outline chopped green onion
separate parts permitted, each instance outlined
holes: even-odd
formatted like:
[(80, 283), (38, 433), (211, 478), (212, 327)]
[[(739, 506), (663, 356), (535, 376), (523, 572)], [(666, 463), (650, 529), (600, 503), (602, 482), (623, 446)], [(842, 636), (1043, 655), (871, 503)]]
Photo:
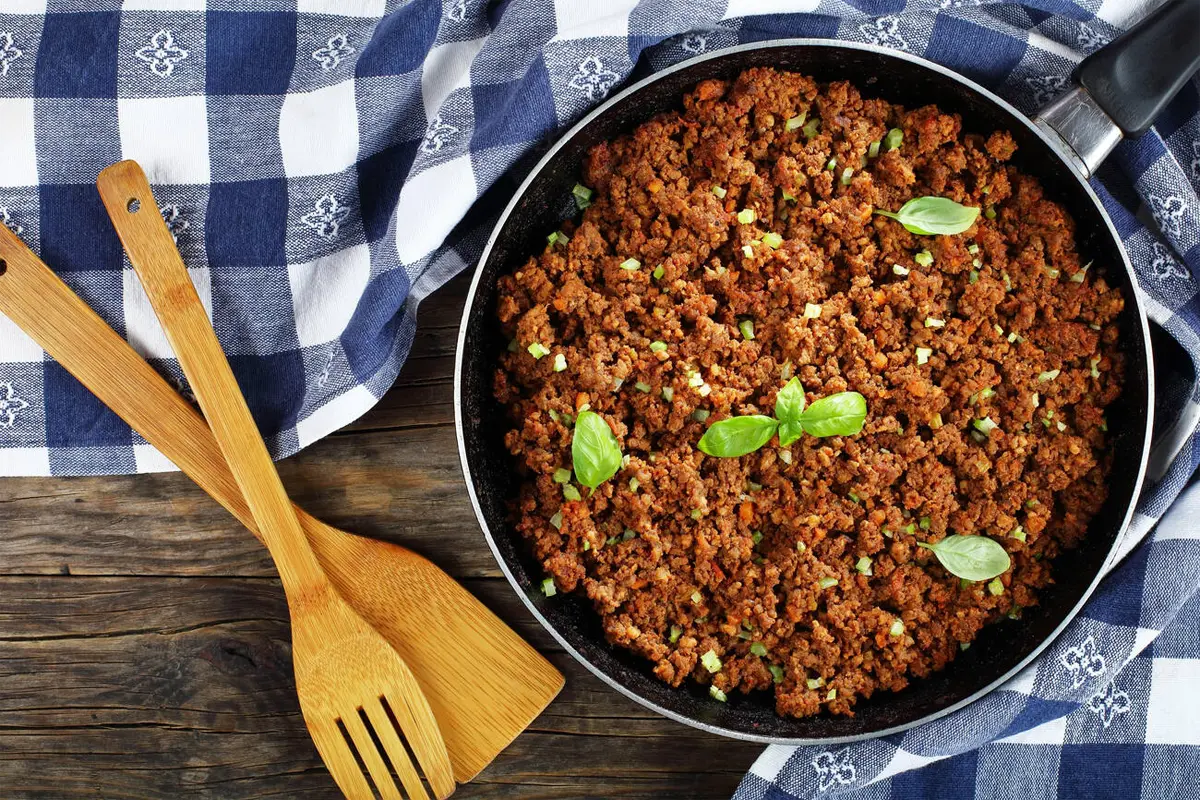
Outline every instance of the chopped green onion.
[(759, 657), (764, 657), (767, 655), (767, 651), (764, 645), (760, 642), (754, 642), (750, 647), (750, 653)]
[(900, 618), (895, 618), (889, 629), (889, 634), (893, 637), (898, 637), (903, 635), (905, 631), (905, 626)]
[(827, 589), (838, 585), (838, 579), (831, 577), (823, 577), (817, 582), (821, 589)]
[(560, 418), (558, 412), (553, 409), (549, 409), (548, 412), (549, 415), (553, 421), (558, 422)]
[(754, 531), (751, 536), (753, 544), (758, 545), (762, 541), (763, 535), (760, 531)]
[(904, 531), (906, 534), (913, 535), (915, 532), (917, 527), (914, 523), (910, 523), (904, 527)]
[(903, 138), (903, 131), (898, 128), (892, 128), (887, 133), (883, 141), (883, 146), (885, 150), (890, 150), (898, 148), (902, 144)]
[(769, 232), (763, 235), (762, 240), (764, 244), (773, 249), (777, 249), (782, 245), (783, 239), (781, 235), (773, 232)]
[(579, 210), (583, 210), (590, 206), (593, 195), (593, 190), (576, 182), (572, 192), (577, 206)]
[(511, 339), (507, 347), (508, 352), (517, 352), (519, 348), (519, 344), (516, 339)]
[(781, 683), (784, 677), (784, 673), (782, 667), (773, 664), (768, 666), (768, 670), (772, 676), (773, 682), (777, 684)]
[(881, 141), (877, 140), (870, 143), (867, 152), (867, 156), (870, 158), (876, 158), (879, 154), (881, 146)]
[(628, 483), (630, 491), (636, 493), (640, 485), (640, 482), (636, 476), (630, 478)]
[(792, 463), (793, 459), (791, 451), (788, 449), (780, 449), (778, 453), (779, 460), (786, 464), (790, 465)]
[(1093, 262), (1089, 262), (1078, 271), (1069, 277), (1070, 282), (1077, 283), (1081, 283), (1085, 280), (1086, 274)]
[(1024, 341), (1020, 335), (1015, 332), (1010, 332), (1006, 338), (1009, 343), (1018, 343)]
[(995, 395), (995, 390), (991, 387), (986, 387), (978, 393), (979, 399), (984, 400), (990, 399), (991, 397)]
[(709, 693), (712, 698), (720, 702), (727, 702), (727, 695), (715, 685), (710, 685), (709, 689)]
[(945, 321), (937, 318), (927, 317), (925, 320), (924, 324), (926, 328), (940, 328), (945, 326)]
[(554, 597), (557, 593), (556, 587), (552, 578), (545, 578), (541, 585), (541, 592), (547, 597)]
[(899, 264), (893, 264), (893, 273), (899, 276), (907, 276), (911, 270)]
[(704, 409), (698, 409), (693, 412), (691, 416), (693, 420), (703, 423), (708, 419), (710, 412)]
[(669, 402), (673, 401), (673, 396), (674, 392), (672, 387), (664, 387), (661, 392), (661, 396), (665, 401)]
[(812, 139), (817, 135), (820, 127), (820, 121), (817, 117), (806, 122), (802, 128), (802, 132), (806, 139)]
[(539, 360), (550, 352), (544, 345), (539, 342), (534, 342), (527, 347), (527, 350), (534, 358)]
[(563, 520), (563, 516), (560, 510), (554, 514), (549, 520), (550, 524), (557, 529), (561, 530)]
[(651, 391), (651, 386), (646, 383), (641, 381), (637, 381), (634, 386), (636, 390), (643, 393), (647, 393)]
[(560, 468), (553, 473), (553, 479), (556, 483), (565, 484), (570, 481), (572, 473), (570, 469)]
[(550, 245), (561, 243), (564, 247), (569, 243), (570, 239), (566, 234), (560, 231), (555, 231), (547, 236), (547, 240)]
[(828, 161), (825, 166), (826, 170), (830, 170), (831, 171), (837, 167), (837, 161), (836, 157), (831, 157)]
[(858, 495), (852, 491), (848, 493), (848, 497), (852, 502), (856, 504), (860, 503), (860, 499)]
[(998, 596), (1004, 593), (1004, 585), (998, 576), (987, 584), (987, 589), (991, 595)]
[(742, 224), (752, 224), (756, 219), (756, 212), (749, 207), (738, 212), (737, 217), (737, 221)]
[(931, 524), (931, 517), (927, 516), (922, 516), (918, 521), (919, 528), (924, 531), (929, 531)]
[(969, 254), (974, 255), (978, 253), (980, 249), (978, 244), (974, 243), (968, 246), (967, 250)]
[(807, 687), (811, 690), (814, 690), (823, 686), (824, 684), (824, 678), (817, 678), (815, 679), (807, 679), (806, 682)]
[(822, 311), (822, 306), (817, 304), (810, 303), (806, 303), (803, 313), (803, 317), (807, 319), (816, 319), (820, 318)]
[(693, 603), (699, 605), (702, 601), (702, 596), (699, 591), (694, 591), (690, 597)]
[(1087, 326), (1092, 330), (1097, 331), (1101, 331), (1101, 326), (1095, 323), (1091, 323)]
[(1061, 432), (1065, 431), (1067, 428), (1066, 424), (1061, 421), (1057, 421), (1056, 426), (1058, 431)]
[(669, 633), (669, 643), (677, 643), (682, 633), (682, 627), (675, 625), (671, 625)]
[(914, 256), (914, 261), (919, 265), (928, 267), (932, 265), (934, 261), (932, 254), (927, 250), (922, 250)]
[(1047, 382), (1055, 380), (1060, 374), (1061, 370), (1055, 368), (1054, 370), (1046, 371), (1039, 373), (1038, 378), (1039, 382)]
[(801, 541), (796, 541), (796, 550), (799, 552), (803, 552), (807, 549), (805, 543)]
[(797, 197), (793, 195), (785, 189), (781, 193), (781, 198), (785, 201), (797, 202)]
[(1018, 524), (1014, 530), (1010, 532), (1009, 537), (1022, 542), (1026, 541), (1027, 536), (1026, 532), (1021, 525)]
[(755, 338), (754, 320), (746, 319), (738, 323), (738, 328), (743, 338), (748, 341)]
[(1104, 432), (1108, 432), (1108, 427), (1107, 422), (1105, 418), (1101, 418), (1100, 429)]
[(563, 494), (565, 499), (572, 501), (577, 501), (581, 500), (581, 496), (577, 488), (570, 484), (565, 484), (563, 487)]
[(1013, 289), (1011, 280), (1007, 272), (1002, 270), (1001, 272), (1001, 276), (1006, 288), (1006, 291), (1010, 291)]
[(826, 700), (829, 701), (835, 700), (837, 696), (837, 691), (835, 688), (831, 688), (826, 696)]
[(932, 430), (939, 430), (944, 424), (943, 419), (940, 413), (936, 413), (930, 418), (929, 425)]
[(665, 342), (657, 340), (648, 345), (651, 352), (661, 352), (666, 350), (667, 346)]
[(1098, 368), (1098, 364), (1100, 363), (1100, 357), (1096, 357), (1089, 361), (1091, 373), (1091, 377), (1096, 378), (1100, 378), (1100, 372)]
[(622, 270), (630, 271), (634, 271), (640, 268), (641, 262), (634, 258), (628, 258), (619, 265)]
[(847, 186), (851, 184), (853, 173), (853, 168), (848, 167), (843, 170), (840, 181), (843, 186)]
[(872, 559), (866, 556), (858, 558), (854, 568), (861, 574), (868, 576), (872, 575)]
[(708, 397), (712, 390), (711, 386), (704, 382), (697, 390), (698, 394), (699, 394), (703, 397)]
[(973, 259), (972, 260), (972, 266), (975, 268), (979, 268), (982, 264), (981, 260), (977, 258)]
[(973, 426), (981, 433), (985, 436), (990, 436), (990, 432), (999, 426), (989, 416), (978, 420), (973, 420)]
[(1047, 268), (1045, 271), (1048, 277), (1052, 279), (1057, 279), (1060, 275), (1060, 271), (1055, 268)]
[(652, 272), (652, 277), (657, 280), (662, 278), (665, 272), (663, 265), (659, 264)]
[(969, 284), (974, 284), (978, 282), (979, 277), (979, 273), (976, 269), (969, 270), (968, 276)]
[(917, 347), (916, 350), (917, 365), (923, 365), (928, 362), (933, 352), (931, 348)]
[(564, 354), (559, 353), (554, 356), (553, 368), (555, 372), (561, 372), (567, 370), (567, 362)]
[(983, 195), (988, 195), (992, 191), (992, 187), (990, 184), (984, 186), (981, 191)]
[(1040, 501), (1035, 498), (1028, 499), (1024, 504), (1027, 509), (1035, 507), (1040, 505)]
[(960, 642), (959, 645), (960, 651), (964, 651), (968, 650), (970, 646), (970, 642)]
[(751, 481), (747, 480), (745, 484), (745, 488), (747, 492), (757, 492), (762, 490), (762, 485), (758, 483)]
[(711, 191), (716, 197), (720, 199), (724, 199), (727, 195), (727, 190), (719, 185), (713, 186)]
[(753, 246), (747, 244), (742, 247), (742, 252), (745, 258), (752, 258), (754, 254)]
[(711, 673), (716, 673), (722, 668), (722, 664), (721, 660), (717, 655), (714, 650), (710, 649), (701, 656), (701, 664)]
[(994, 206), (989, 205), (985, 210), (984, 215), (986, 219), (990, 220), (994, 220), (997, 215)]
[(785, 130), (789, 132), (799, 129), (804, 126), (807, 114), (807, 112), (805, 111), (796, 116), (788, 118), (785, 123)]
[(622, 537), (622, 541), (629, 541), (633, 539), (637, 536), (636, 532), (631, 529), (627, 528), (623, 531)]

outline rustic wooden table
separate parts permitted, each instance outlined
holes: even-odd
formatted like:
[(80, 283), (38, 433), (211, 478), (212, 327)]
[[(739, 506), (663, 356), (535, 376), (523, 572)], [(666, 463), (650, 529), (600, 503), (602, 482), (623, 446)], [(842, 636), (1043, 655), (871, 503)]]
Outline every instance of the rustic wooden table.
[[(292, 685), (286, 603), (268, 556), (252, 537), (186, 478), (172, 474), (154, 476), (0, 480), (0, 795), (4, 798), (334, 798), (339, 795), (306, 736)], [(474, 782), (458, 789), (458, 798), (727, 798), (762, 746), (714, 737), (657, 716), (608, 688), (558, 648), (513, 595), (485, 544), (467, 499), (455, 446), (451, 387), (454, 347), (467, 281), (460, 277), (424, 303), (413, 351), (394, 389), (365, 418), (280, 464), (284, 481), (299, 504), (338, 527), (403, 543), (444, 567), (550, 658), (568, 678), (563, 694)]]

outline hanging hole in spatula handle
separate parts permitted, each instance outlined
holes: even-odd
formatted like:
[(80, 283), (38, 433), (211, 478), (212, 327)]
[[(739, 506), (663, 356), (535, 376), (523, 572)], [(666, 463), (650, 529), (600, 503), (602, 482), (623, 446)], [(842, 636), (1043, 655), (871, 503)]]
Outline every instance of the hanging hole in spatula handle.
[(0, 258), (0, 278), (6, 274), (8, 267), (7, 262), (2, 258)]
[(141, 207), (141, 203), (139, 199), (135, 197), (129, 199), (126, 205), (126, 209), (129, 213), (134, 214), (138, 212)]

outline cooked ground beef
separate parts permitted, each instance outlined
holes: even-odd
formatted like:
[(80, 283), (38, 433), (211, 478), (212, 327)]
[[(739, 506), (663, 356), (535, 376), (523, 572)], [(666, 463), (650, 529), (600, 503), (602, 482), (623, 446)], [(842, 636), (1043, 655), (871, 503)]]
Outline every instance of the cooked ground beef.
[[(1033, 178), (1007, 164), (1016, 147), (1009, 133), (964, 134), (961, 119), (931, 106), (910, 110), (861, 94), (847, 82), (820, 85), (804, 75), (754, 68), (732, 82), (706, 80), (684, 98), (683, 110), (654, 118), (626, 137), (595, 147), (584, 165), (584, 182), (596, 192), (581, 221), (500, 283), (498, 318), (515, 345), (500, 359), (493, 390), (512, 420), (505, 440), (523, 477), (514, 520), (560, 591), (585, 593), (600, 616), (609, 641), (652, 660), (655, 674), (675, 687), (688, 678), (725, 691), (773, 690), (780, 715), (851, 714), (856, 701), (941, 669), (987, 625), (1035, 604), (1059, 550), (1077, 546), (1106, 495), (1105, 408), (1121, 391), (1123, 363), (1114, 322), (1124, 301), (1075, 251), (1072, 220)], [(741, 458), (706, 457), (696, 446), (708, 426), (728, 416), (773, 412), (776, 394), (792, 374), (801, 380), (809, 402), (848, 389), (864, 394), (870, 411), (860, 434), (765, 446)], [(593, 493), (568, 501), (554, 471), (571, 467), (572, 420), (586, 406), (604, 416), (626, 455), (625, 466)], [(950, 534), (993, 536), (1011, 554), (1013, 567), (994, 584), (960, 582), (916, 541), (935, 542)], [(919, 236), (874, 213), (928, 194), (989, 210), (961, 236)], [(904, 131), (900, 146), (867, 154), (893, 127)], [(972, 425), (986, 416), (998, 425), (985, 438)], [(820, 120), (816, 136), (787, 120)], [(713, 674), (700, 661), (710, 649), (721, 661)], [(742, 337), (738, 323), (753, 320), (753, 340)], [(741, 209), (754, 209), (754, 223), (738, 223)], [(540, 360), (526, 349), (536, 342), (548, 351)]]

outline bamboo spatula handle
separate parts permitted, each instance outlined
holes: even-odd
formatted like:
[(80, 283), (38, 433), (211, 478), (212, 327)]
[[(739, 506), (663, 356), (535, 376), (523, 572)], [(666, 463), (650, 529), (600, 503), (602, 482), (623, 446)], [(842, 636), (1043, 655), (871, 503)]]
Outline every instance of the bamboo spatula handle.
[(271, 553), (286, 588), (300, 590), (326, 588), (329, 582), (313, 553), (199, 297), (162, 218), (146, 177), (137, 162), (123, 161), (102, 171), (97, 181), (102, 200), (169, 341), (187, 377), (224, 456), (258, 524), (259, 531)]

